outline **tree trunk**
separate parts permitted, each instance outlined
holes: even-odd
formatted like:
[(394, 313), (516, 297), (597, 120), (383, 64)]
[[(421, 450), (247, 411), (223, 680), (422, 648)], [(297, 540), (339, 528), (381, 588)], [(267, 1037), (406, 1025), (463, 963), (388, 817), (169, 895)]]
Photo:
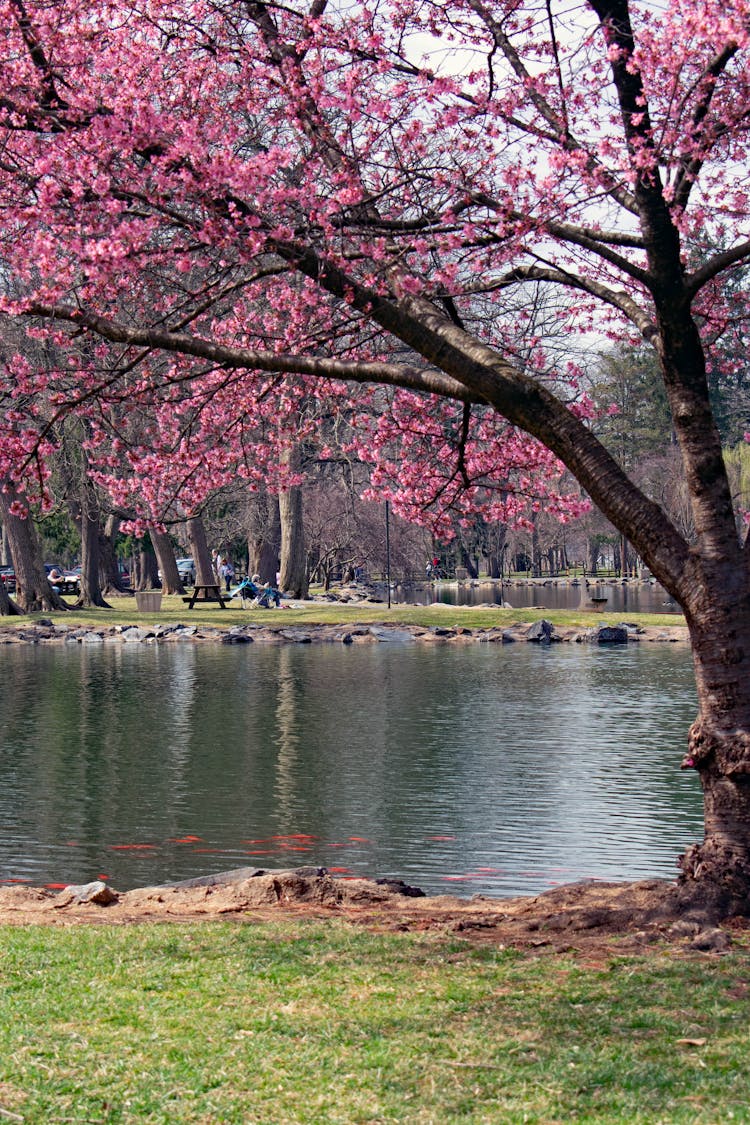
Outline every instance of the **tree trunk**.
[(279, 507), (281, 530), (280, 588), (294, 598), (303, 598), (307, 596), (308, 589), (304, 538), (302, 489), (298, 486), (292, 486), (279, 494)]
[(275, 586), (280, 563), (280, 544), (281, 534), (279, 508), (279, 501), (277, 496), (264, 491), (254, 494), (248, 508), (248, 571), (250, 575), (258, 574), (262, 583), (269, 582)]
[[(5, 584), (0, 578), (0, 616), (10, 616), (15, 615), (22, 616), (23, 612), (13, 599), (10, 598)], [(1, 564), (5, 566), (10, 564)]]
[(100, 533), (99, 507), (93, 484), (87, 478), (84, 471), (81, 484), (81, 495), (79, 528), (81, 536), (81, 569), (79, 597), (75, 607), (94, 607), (111, 608), (102, 595), (100, 583), (100, 561), (99, 557)]
[(621, 540), (619, 536), (615, 541), (613, 547), (613, 567), (615, 577), (620, 577), (624, 570), (621, 549)]
[(164, 594), (175, 594), (184, 595), (185, 591), (178, 570), (174, 552), (169, 534), (152, 529), (150, 533), (151, 539), (157, 559), (159, 569), (161, 573), (162, 590)]
[(119, 518), (113, 514), (108, 514), (103, 527), (99, 525), (99, 562), (100, 588), (103, 594), (111, 591), (119, 593), (124, 593), (115, 547), (115, 539), (119, 525)]
[(459, 540), (458, 547), (462, 565), (467, 571), (469, 578), (474, 579), (478, 579), (478, 570), (472, 557), (469, 550), (462, 541)]
[(532, 576), (535, 578), (541, 578), (541, 563), (539, 539), (539, 535), (536, 520), (534, 520), (531, 536), (531, 562)]
[(186, 530), (196, 568), (196, 585), (210, 585), (219, 581), (220, 576), (214, 575), (205, 529), (202, 519), (198, 516), (191, 516), (186, 521)]
[(600, 551), (600, 545), (598, 541), (595, 537), (590, 537), (587, 542), (587, 572), (591, 577), (596, 577), (598, 573), (598, 563)]
[(46, 610), (68, 610), (68, 606), (49, 584), (41, 556), (37, 534), (31, 517), (23, 518), (11, 513), (11, 506), (14, 501), (25, 502), (12, 486), (6, 493), (0, 487), (0, 515), (8, 537), (11, 555), (16, 577), (16, 598), (17, 608), (24, 613)]
[(507, 529), (503, 526), (498, 526), (491, 538), (491, 546), (488, 550), (487, 558), (488, 570), (488, 576), (493, 579), (502, 579), (502, 573), (503, 557), (506, 545), (507, 535)]
[(708, 577), (686, 612), (693, 649), (699, 712), (689, 734), (688, 751), (682, 765), (698, 770), (704, 797), (705, 831), (703, 844), (690, 847), (680, 861), (683, 886), (691, 892), (709, 889), (718, 914), (750, 911), (750, 693), (748, 689), (748, 658), (750, 654), (750, 577), (739, 568), (723, 569), (723, 584), (718, 573)]
[(149, 534), (138, 542), (136, 557), (136, 572), (135, 589), (141, 591), (153, 590), (158, 588), (158, 572), (156, 557), (150, 537)]
[[(280, 588), (294, 598), (306, 598), (308, 590), (307, 564), (304, 537), (303, 508), (302, 489), (298, 486), (290, 486), (279, 494), (279, 511), (281, 530)], [(299, 467), (300, 451), (296, 446), (286, 454), (291, 470), (295, 470)]]

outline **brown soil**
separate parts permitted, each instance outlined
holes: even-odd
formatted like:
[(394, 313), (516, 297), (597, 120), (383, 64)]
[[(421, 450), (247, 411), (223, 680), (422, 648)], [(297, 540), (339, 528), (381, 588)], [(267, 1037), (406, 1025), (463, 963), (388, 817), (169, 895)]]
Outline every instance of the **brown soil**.
[[(454, 936), (477, 943), (542, 952), (577, 952), (593, 960), (666, 945), (676, 952), (723, 953), (750, 928), (750, 920), (733, 918), (715, 928), (704, 915), (680, 908), (678, 888), (660, 879), (630, 883), (582, 883), (556, 888), (538, 896), (511, 899), (432, 897), (411, 897), (400, 884), (383, 885), (363, 879), (335, 879), (322, 871), (301, 870), (256, 873), (232, 872), (213, 877), (213, 882), (195, 880), (174, 886), (139, 889), (119, 894), (100, 883), (58, 892), (21, 886), (0, 889), (0, 924), (97, 924), (180, 923), (221, 919), (249, 923), (273, 919), (337, 919), (373, 930), (425, 932), (447, 937)], [(112, 902), (79, 901), (93, 895)]]

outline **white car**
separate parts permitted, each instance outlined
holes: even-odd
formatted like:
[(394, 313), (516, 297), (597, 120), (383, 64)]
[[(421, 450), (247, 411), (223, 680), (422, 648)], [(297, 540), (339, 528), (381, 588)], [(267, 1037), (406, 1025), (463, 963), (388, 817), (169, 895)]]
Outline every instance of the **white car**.
[(195, 585), (196, 572), (194, 560), (190, 557), (185, 558), (177, 558), (176, 561), (179, 577), (183, 584), (188, 585)]
[[(185, 585), (195, 585), (196, 571), (194, 560), (190, 557), (185, 557), (175, 559), (180, 580)], [(158, 578), (161, 583), (162, 580), (162, 573), (160, 569), (158, 571)]]

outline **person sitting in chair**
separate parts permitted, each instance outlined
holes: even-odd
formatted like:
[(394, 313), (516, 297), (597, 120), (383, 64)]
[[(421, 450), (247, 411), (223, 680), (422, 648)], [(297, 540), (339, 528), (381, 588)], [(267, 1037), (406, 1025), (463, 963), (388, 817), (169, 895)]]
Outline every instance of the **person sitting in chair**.
[(258, 604), (265, 608), (269, 608), (272, 600), (277, 608), (280, 608), (281, 599), (279, 591), (271, 586), (270, 582), (266, 582), (259, 592), (258, 599)]

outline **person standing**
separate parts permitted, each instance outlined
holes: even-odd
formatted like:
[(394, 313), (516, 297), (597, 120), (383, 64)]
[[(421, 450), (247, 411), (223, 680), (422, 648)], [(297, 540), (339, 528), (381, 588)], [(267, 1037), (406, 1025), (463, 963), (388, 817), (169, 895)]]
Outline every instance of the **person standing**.
[(220, 565), (220, 578), (224, 581), (226, 592), (230, 592), (231, 584), (235, 574), (234, 568), (228, 557)]
[(224, 563), (224, 557), (220, 551), (221, 550), (215, 550), (212, 555), (212, 565), (217, 584), (220, 586), (222, 582), (222, 567)]

